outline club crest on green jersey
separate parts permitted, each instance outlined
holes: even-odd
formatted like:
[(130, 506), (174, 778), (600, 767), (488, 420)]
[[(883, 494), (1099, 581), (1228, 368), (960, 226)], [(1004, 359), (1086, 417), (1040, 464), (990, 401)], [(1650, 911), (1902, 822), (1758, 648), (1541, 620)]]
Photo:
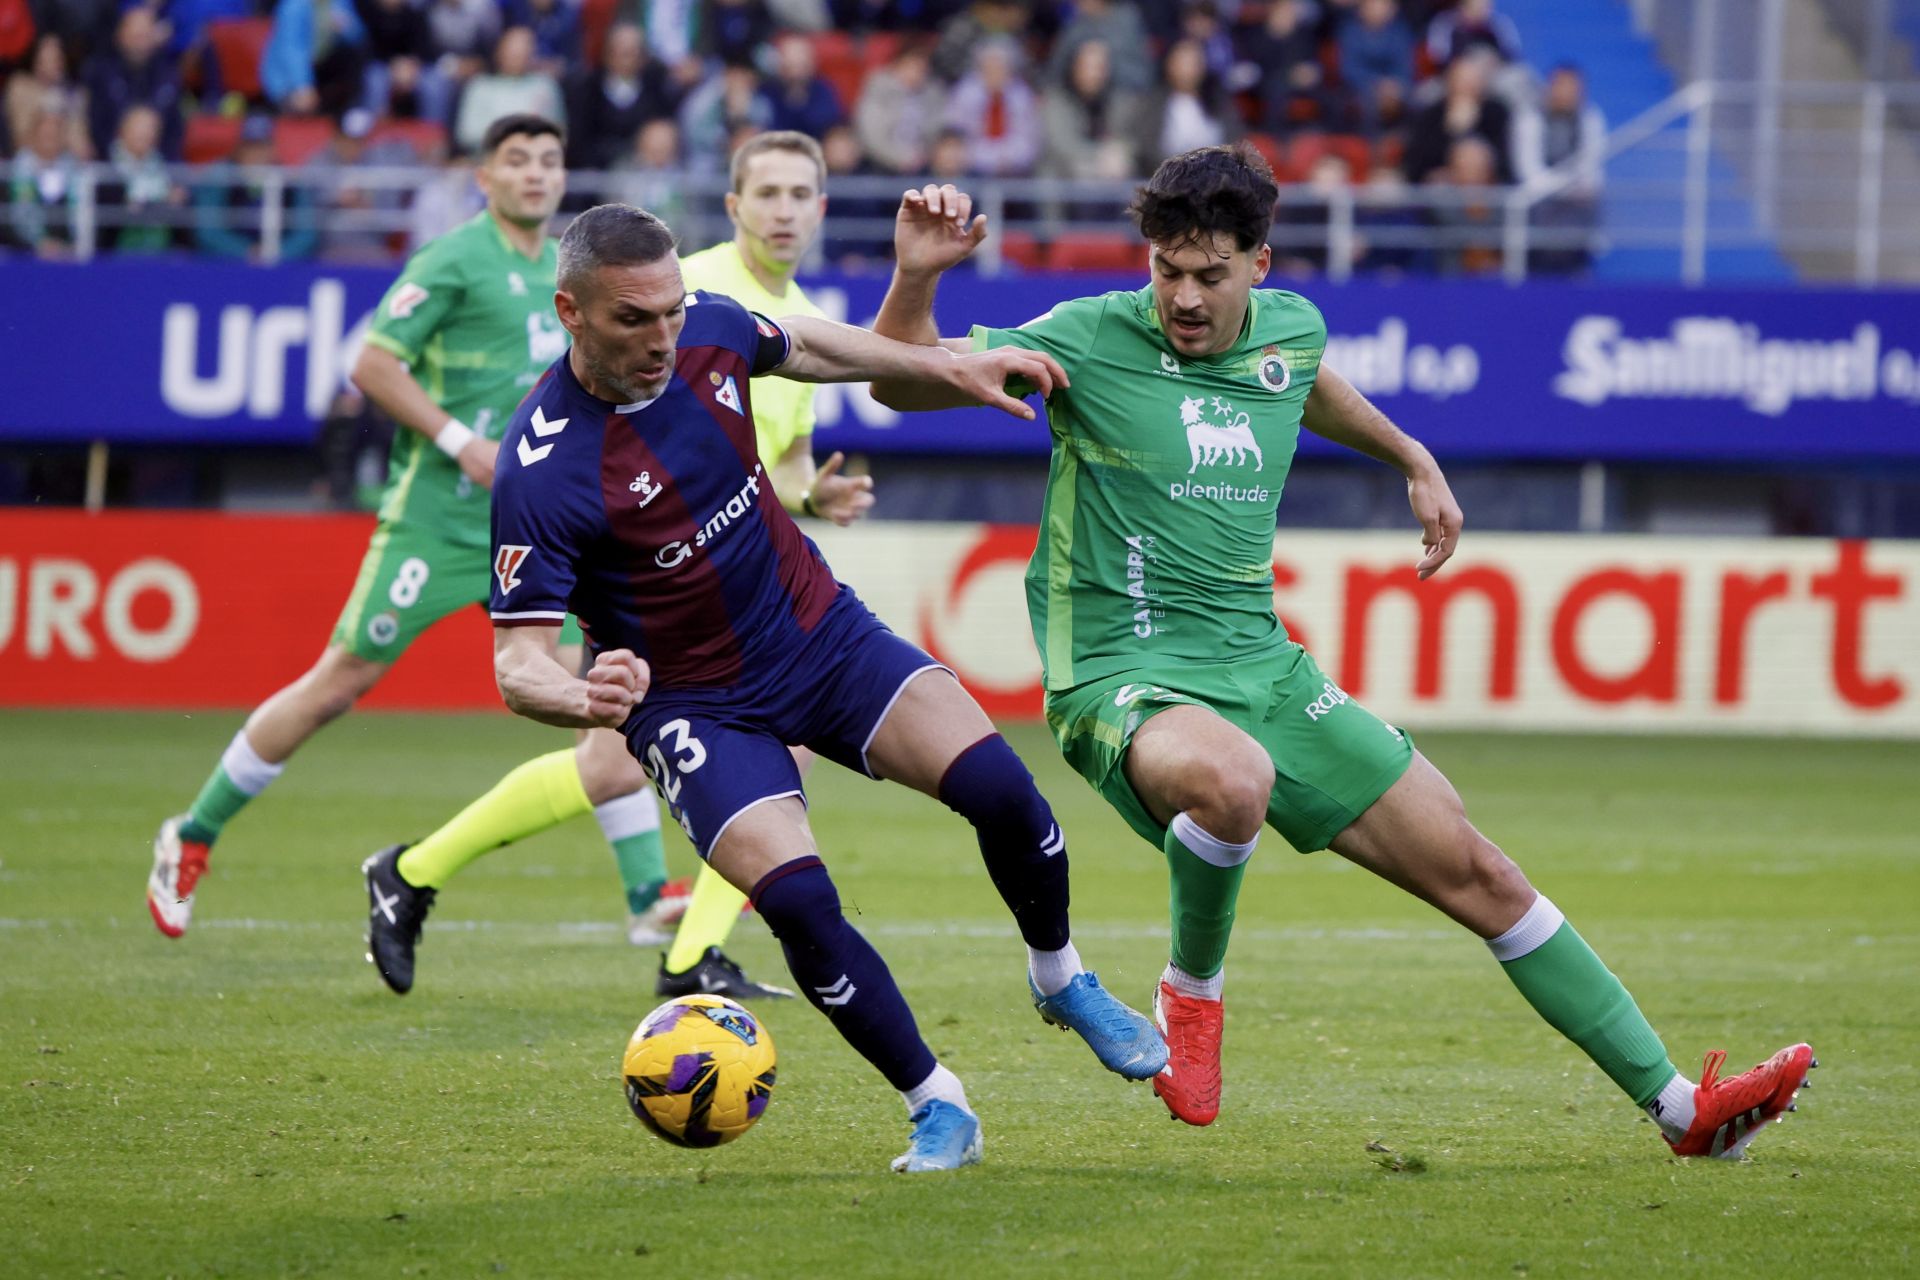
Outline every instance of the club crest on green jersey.
[(1284, 392), (1291, 384), (1291, 367), (1275, 345), (1268, 345), (1263, 350), (1257, 365), (1257, 376), (1262, 386), (1275, 393)]

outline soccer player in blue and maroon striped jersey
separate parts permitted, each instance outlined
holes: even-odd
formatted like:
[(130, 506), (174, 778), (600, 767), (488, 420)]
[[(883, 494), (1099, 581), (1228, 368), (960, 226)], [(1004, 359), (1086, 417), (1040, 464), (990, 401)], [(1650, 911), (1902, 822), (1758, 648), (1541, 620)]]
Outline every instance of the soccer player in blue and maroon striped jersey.
[[(754, 900), (808, 998), (906, 1100), (914, 1135), (896, 1170), (951, 1169), (980, 1159), (980, 1127), (957, 1077), (933, 1057), (884, 961), (846, 920), (807, 823), (802, 782), (789, 746), (804, 746), (846, 767), (932, 794), (973, 824), (989, 875), (1014, 916), (1028, 950), (1029, 991), (1044, 1019), (1079, 1032), (1106, 1067), (1132, 1079), (1150, 1078), (1166, 1064), (1158, 1029), (1105, 991), (1080, 962), (1070, 938), (1065, 840), (1026, 768), (950, 672), (883, 625), (832, 572), (772, 493), (751, 420), (750, 379), (771, 372), (803, 381), (907, 380), (938, 384), (1030, 420), (1034, 410), (1003, 391), (1011, 377), (1049, 391), (1060, 376), (1051, 357), (1012, 348), (969, 356), (905, 344), (810, 316), (774, 321), (719, 295), (685, 291), (670, 231), (646, 211), (613, 204), (583, 213), (561, 240), (555, 309), (574, 342), (521, 406), (503, 441), (493, 496), (495, 667), (503, 698), (515, 712), (557, 726), (619, 728), (702, 857)], [(406, 963), (433, 892), (409, 885), (392, 860), (369, 868), (372, 943)], [(584, 680), (556, 661), (558, 627), (569, 612), (577, 616), (597, 657)]]

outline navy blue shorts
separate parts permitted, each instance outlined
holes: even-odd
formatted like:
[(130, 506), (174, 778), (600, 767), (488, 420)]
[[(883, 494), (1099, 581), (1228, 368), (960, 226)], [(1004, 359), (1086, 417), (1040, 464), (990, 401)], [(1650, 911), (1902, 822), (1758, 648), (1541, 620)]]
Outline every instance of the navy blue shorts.
[(946, 669), (921, 649), (895, 634), (848, 591), (831, 608), (805, 644), (780, 672), (725, 688), (665, 689), (649, 692), (622, 729), (632, 753), (647, 768), (662, 798), (704, 860), (734, 818), (761, 802), (788, 796), (804, 797), (803, 782), (788, 745), (800, 746), (872, 778), (865, 755), (883, 719), (910, 680), (924, 671)]

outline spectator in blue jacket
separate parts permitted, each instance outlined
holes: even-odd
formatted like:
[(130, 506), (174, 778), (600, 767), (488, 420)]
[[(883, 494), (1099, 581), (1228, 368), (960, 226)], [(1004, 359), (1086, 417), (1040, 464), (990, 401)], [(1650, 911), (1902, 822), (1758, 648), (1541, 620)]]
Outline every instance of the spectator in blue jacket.
[(284, 114), (311, 115), (323, 110), (336, 117), (358, 104), (363, 96), (366, 32), (350, 0), (277, 0), (272, 30), (262, 58), (261, 83), (268, 97)]
[(581, 61), (582, 27), (579, 0), (508, 0), (504, 6), (506, 26), (527, 26), (535, 36), (534, 69), (557, 78), (563, 77)]
[(816, 60), (811, 42), (797, 33), (780, 37), (776, 45), (776, 65), (773, 81), (763, 88), (771, 113), (770, 129), (796, 131), (818, 139), (834, 126), (845, 121), (845, 112), (832, 86), (816, 72)]
[(178, 158), (184, 127), (180, 109), (182, 87), (177, 67), (161, 46), (166, 35), (152, 8), (135, 4), (122, 12), (115, 30), (114, 47), (94, 57), (86, 78), (89, 131), (95, 155), (105, 156), (110, 150), (124, 112), (137, 102), (153, 107), (162, 118), (161, 150), (168, 158)]
[(1352, 94), (1362, 130), (1375, 133), (1383, 119), (1397, 115), (1405, 101), (1414, 76), (1415, 39), (1412, 32), (1399, 17), (1393, 0), (1362, 0), (1354, 17), (1342, 26), (1337, 39), (1341, 77)]
[(1429, 57), (1436, 66), (1446, 67), (1463, 54), (1477, 48), (1490, 49), (1503, 64), (1519, 60), (1521, 47), (1518, 31), (1511, 19), (1494, 11), (1493, 0), (1462, 0), (1457, 8), (1438, 14), (1428, 30), (1427, 44)]

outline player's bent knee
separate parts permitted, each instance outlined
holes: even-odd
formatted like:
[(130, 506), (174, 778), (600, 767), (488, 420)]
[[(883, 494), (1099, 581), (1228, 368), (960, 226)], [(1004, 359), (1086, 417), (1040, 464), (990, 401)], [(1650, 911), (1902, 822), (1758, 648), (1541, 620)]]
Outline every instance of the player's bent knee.
[(1001, 735), (994, 732), (960, 753), (950, 764), (939, 782), (938, 799), (977, 827), (1028, 827), (1043, 833), (1052, 821), (1051, 812), (1025, 765)]
[(1189, 773), (1187, 790), (1194, 799), (1187, 808), (1206, 812), (1220, 829), (1214, 835), (1239, 843), (1256, 836), (1264, 822), (1275, 777), (1273, 766), (1263, 753), (1237, 753), (1225, 759), (1198, 762)]
[(807, 949), (819, 945), (827, 936), (845, 926), (841, 905), (835, 886), (819, 857), (807, 856), (787, 862), (764, 875), (753, 887), (748, 897), (777, 939), (786, 947)]

